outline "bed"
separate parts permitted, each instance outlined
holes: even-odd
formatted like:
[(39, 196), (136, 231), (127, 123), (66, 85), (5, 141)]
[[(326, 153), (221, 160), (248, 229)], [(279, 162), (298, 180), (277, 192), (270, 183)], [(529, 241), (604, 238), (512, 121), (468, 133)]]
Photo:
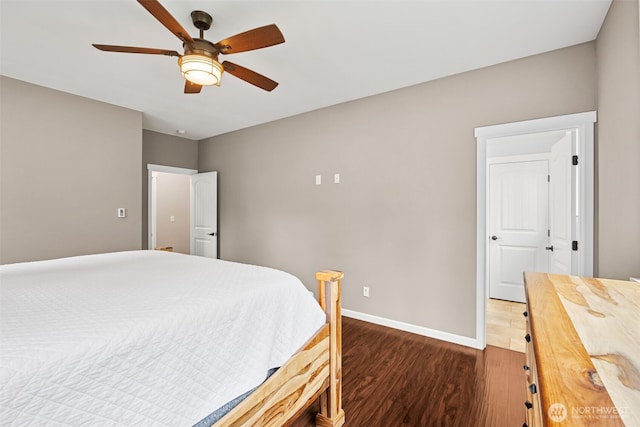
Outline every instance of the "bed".
[(278, 270), (163, 251), (129, 251), (0, 266), (0, 426), (37, 425), (252, 426), (283, 426), (319, 399), (320, 404), (316, 425), (338, 427), (345, 422), (341, 404), (341, 335), (340, 296), (341, 272), (318, 271), (319, 305), (296, 277)]

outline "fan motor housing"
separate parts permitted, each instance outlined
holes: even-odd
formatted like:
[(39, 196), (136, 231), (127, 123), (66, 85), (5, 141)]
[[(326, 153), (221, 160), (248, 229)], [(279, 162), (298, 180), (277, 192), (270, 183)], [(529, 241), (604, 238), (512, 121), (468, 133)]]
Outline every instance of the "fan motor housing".
[(215, 45), (209, 41), (204, 39), (193, 38), (194, 44), (186, 43), (183, 44), (184, 52), (185, 55), (192, 54), (199, 54), (207, 56), (217, 60), (219, 52)]

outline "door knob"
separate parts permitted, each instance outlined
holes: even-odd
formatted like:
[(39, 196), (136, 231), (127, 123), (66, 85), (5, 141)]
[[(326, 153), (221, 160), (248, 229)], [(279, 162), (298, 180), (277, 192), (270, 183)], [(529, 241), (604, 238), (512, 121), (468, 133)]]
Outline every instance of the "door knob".
[(494, 241), (501, 239), (501, 238), (495, 235), (493, 235), (492, 237), (491, 235), (491, 240), (495, 240)]
[(553, 245), (545, 247), (546, 250), (553, 252), (554, 250)]
[(215, 232), (211, 232), (213, 233), (209, 233), (208, 235), (213, 236), (215, 236)]

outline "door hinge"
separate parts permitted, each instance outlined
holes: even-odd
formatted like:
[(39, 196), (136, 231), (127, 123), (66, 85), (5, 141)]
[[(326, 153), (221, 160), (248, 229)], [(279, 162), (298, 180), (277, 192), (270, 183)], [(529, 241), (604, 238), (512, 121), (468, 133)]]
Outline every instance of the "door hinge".
[(572, 250), (574, 251), (578, 251), (578, 241), (574, 241), (576, 240), (572, 241)]
[(548, 178), (548, 182), (550, 182), (550, 175), (548, 175), (547, 178)]
[(573, 155), (572, 158), (572, 165), (576, 166), (577, 164), (578, 166), (578, 155)]

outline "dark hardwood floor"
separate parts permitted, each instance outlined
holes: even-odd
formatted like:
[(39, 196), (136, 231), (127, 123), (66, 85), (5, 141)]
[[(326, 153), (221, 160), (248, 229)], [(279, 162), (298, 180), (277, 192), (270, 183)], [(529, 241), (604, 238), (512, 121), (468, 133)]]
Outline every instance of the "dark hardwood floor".
[[(524, 354), (489, 346), (485, 352), (349, 318), (343, 318), (343, 406), (346, 416), (345, 426), (351, 427), (486, 426), (522, 426), (525, 417)], [(317, 402), (293, 423), (292, 427), (311, 427), (318, 408)]]

